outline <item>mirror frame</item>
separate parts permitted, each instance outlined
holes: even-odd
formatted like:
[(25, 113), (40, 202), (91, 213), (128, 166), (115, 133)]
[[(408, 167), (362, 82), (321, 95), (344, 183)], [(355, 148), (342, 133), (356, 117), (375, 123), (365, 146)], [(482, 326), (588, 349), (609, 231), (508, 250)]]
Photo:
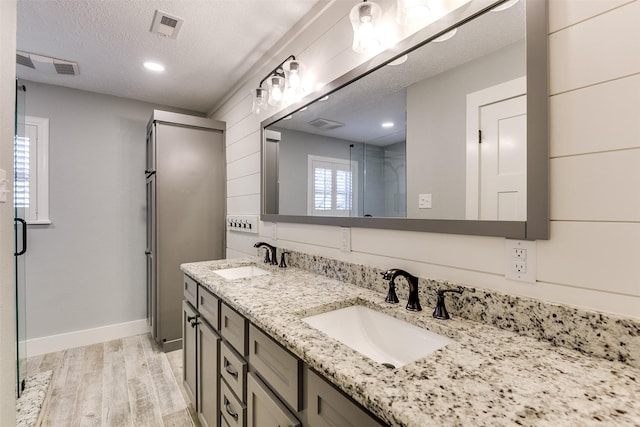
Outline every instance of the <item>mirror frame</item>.
[(271, 214), (265, 212), (266, 201), (265, 162), (265, 128), (300, 109), (378, 69), (405, 54), (424, 45), (455, 27), (475, 18), (507, 0), (472, 0), (465, 5), (405, 39), (393, 47), (379, 54), (326, 85), (321, 92), (314, 93), (261, 122), (261, 217), (262, 221), (410, 231), (501, 237), (525, 240), (549, 240), (549, 159), (548, 34), (547, 14), (548, 0), (519, 0), (525, 2), (527, 94), (527, 221), (424, 219), (373, 217), (333, 217)]

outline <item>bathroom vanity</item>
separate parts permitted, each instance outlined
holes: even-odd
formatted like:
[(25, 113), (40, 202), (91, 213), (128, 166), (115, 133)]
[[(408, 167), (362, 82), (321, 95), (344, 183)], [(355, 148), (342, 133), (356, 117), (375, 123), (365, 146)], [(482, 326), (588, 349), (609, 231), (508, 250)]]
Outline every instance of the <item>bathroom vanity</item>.
[[(270, 424), (272, 420), (280, 425), (330, 425), (322, 416), (340, 416), (352, 421), (340, 420), (339, 425), (387, 425), (419, 426), (440, 424), (453, 425), (519, 425), (562, 424), (587, 425), (597, 421), (618, 425), (637, 425), (640, 421), (640, 368), (591, 356), (481, 323), (456, 318), (444, 321), (431, 318), (432, 307), (425, 306), (422, 312), (407, 312), (402, 304), (386, 304), (382, 293), (297, 268), (278, 269), (255, 258), (238, 259), (182, 264), (185, 275), (185, 381), (205, 425), (253, 426)], [(365, 306), (449, 338), (454, 342), (424, 357), (397, 368), (386, 367), (310, 326), (302, 318), (354, 305)], [(269, 273), (224, 278), (215, 270), (231, 270), (239, 267), (257, 268)]]

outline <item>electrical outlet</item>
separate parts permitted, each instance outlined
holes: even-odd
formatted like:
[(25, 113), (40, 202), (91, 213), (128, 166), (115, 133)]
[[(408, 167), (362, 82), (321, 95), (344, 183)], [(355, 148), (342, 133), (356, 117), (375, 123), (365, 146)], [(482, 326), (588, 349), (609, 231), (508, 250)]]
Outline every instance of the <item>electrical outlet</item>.
[(351, 250), (350, 232), (350, 228), (346, 227), (340, 227), (340, 250), (343, 252), (350, 252)]
[(536, 283), (536, 241), (529, 241), (505, 239), (504, 266), (505, 278), (511, 280), (521, 281), (529, 283)]
[(524, 260), (526, 260), (526, 249), (520, 248), (513, 248), (512, 252), (513, 258)]

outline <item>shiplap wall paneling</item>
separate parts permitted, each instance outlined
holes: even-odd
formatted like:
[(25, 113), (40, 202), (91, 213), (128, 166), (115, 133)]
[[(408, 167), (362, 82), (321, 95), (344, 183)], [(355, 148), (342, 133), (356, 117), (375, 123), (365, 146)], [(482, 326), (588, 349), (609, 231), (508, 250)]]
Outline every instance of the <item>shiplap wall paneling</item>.
[(640, 148), (636, 149), (575, 156), (552, 159), (550, 163), (551, 185), (551, 220), (594, 221), (629, 221), (640, 222)]
[(640, 2), (636, 1), (549, 35), (550, 84), (551, 95), (638, 73), (640, 69), (640, 25)]
[(550, 156), (554, 157), (637, 147), (640, 146), (640, 74), (635, 75), (556, 95), (550, 98), (550, 113), (551, 117), (550, 128)]

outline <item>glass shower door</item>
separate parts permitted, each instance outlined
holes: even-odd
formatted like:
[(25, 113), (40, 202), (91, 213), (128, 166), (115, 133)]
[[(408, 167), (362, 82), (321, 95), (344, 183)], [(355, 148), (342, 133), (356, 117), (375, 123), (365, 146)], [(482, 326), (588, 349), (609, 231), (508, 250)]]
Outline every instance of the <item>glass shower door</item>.
[(27, 376), (26, 327), (26, 281), (25, 254), (27, 247), (27, 225), (25, 219), (25, 208), (24, 201), (29, 199), (28, 174), (26, 177), (24, 172), (29, 170), (29, 152), (25, 148), (24, 141), (26, 137), (25, 122), (26, 87), (16, 79), (16, 106), (14, 152), (14, 179), (15, 239), (15, 275), (16, 297), (16, 334), (17, 356), (16, 364), (17, 374), (16, 392), (18, 397), (22, 394)]

